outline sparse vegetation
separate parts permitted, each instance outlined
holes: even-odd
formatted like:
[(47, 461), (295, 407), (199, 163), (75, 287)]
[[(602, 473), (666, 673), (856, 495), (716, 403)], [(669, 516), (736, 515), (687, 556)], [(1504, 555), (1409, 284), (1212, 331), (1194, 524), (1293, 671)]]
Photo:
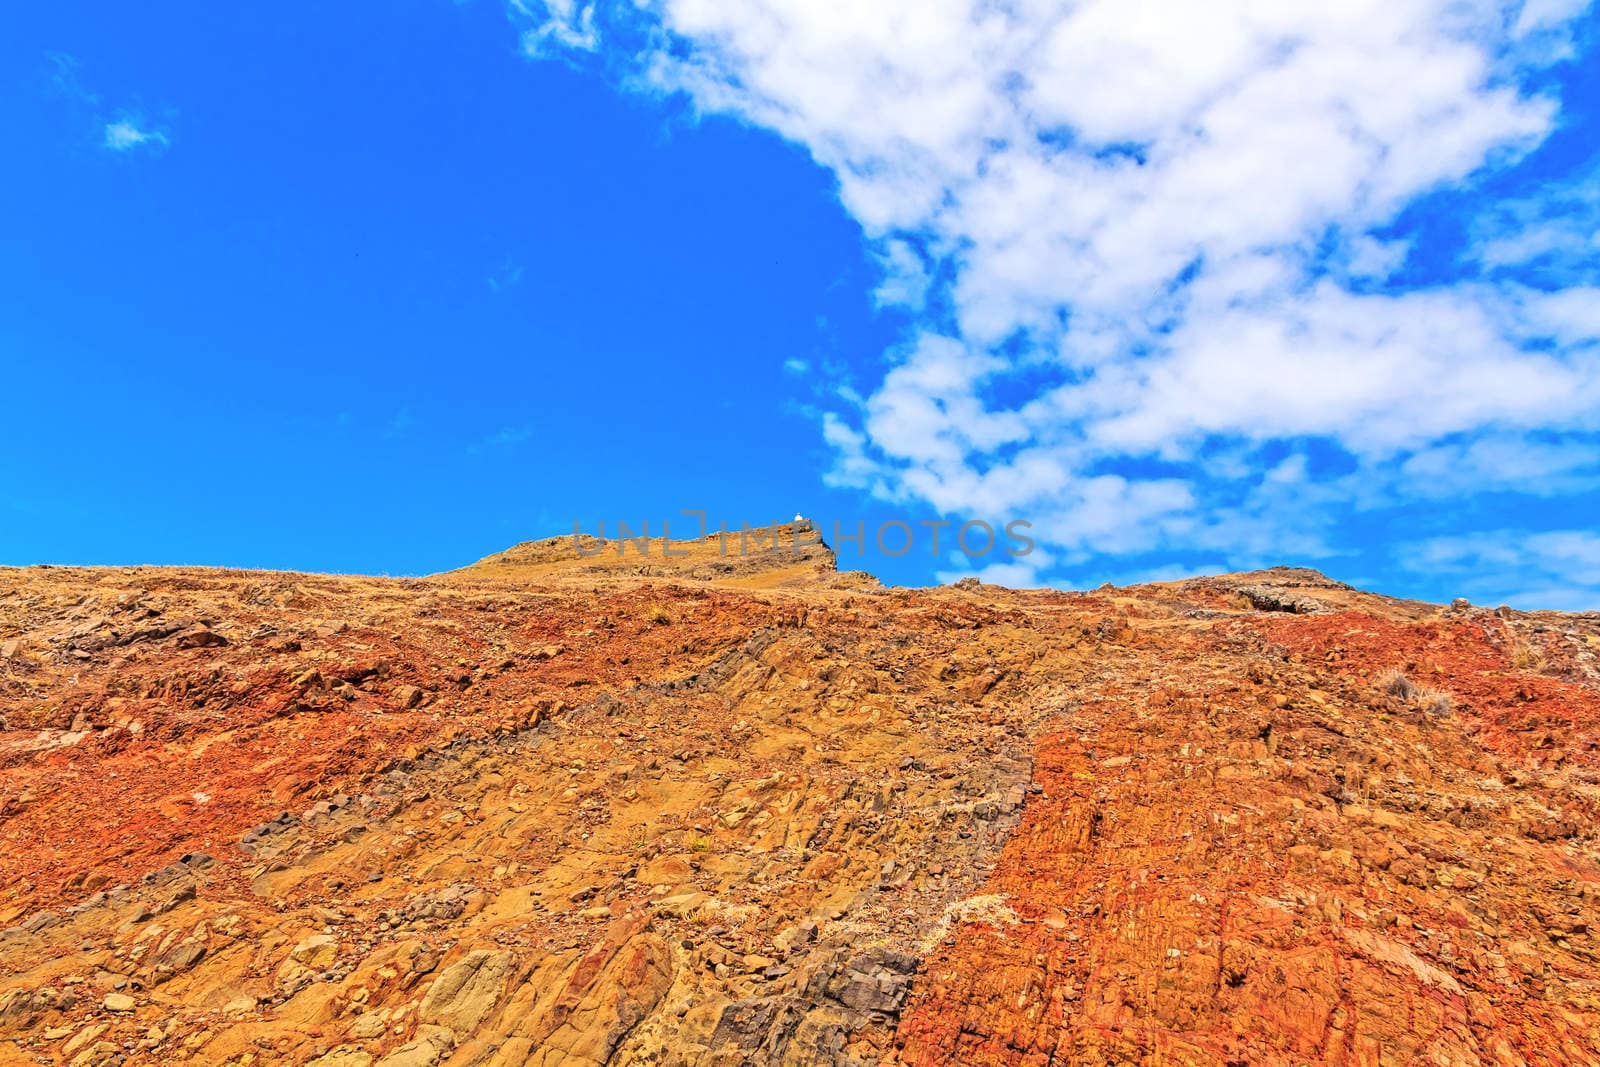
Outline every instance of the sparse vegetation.
[(1414, 702), (1425, 713), (1438, 717), (1444, 717), (1449, 715), (1453, 708), (1453, 699), (1448, 693), (1428, 687), (1420, 687)]
[(1419, 711), (1437, 717), (1448, 716), (1453, 708), (1453, 698), (1446, 692), (1430, 687), (1418, 685), (1398, 669), (1389, 669), (1375, 678), (1375, 686), (1379, 692), (1395, 697)]
[(1397, 669), (1391, 669), (1379, 675), (1375, 681), (1378, 690), (1408, 702), (1414, 699), (1418, 692), (1418, 686), (1414, 683), (1403, 673)]
[[(992, 588), (866, 594), (821, 575), (752, 589), (748, 573), (677, 586), (576, 560), (515, 578), (479, 572), (409, 588), (382, 579), (297, 576), (306, 605), (284, 604), (274, 576), (187, 570), (0, 568), (0, 757), (6, 762), (0, 796), (0, 926), (0, 1010), (10, 1045), (48, 1051), (94, 1029), (73, 1054), (136, 1047), (161, 1018), (147, 1061), (225, 1062), (260, 1038), (296, 1063), (312, 1055), (327, 999), (282, 993), (326, 974), (365, 994), (354, 1016), (379, 1049), (415, 1034), (422, 997), (442, 1020), (485, 1011), (458, 1049), (552, 1036), (515, 1050), (524, 1060), (613, 1043), (620, 1005), (662, 1056), (747, 1064), (786, 1059), (807, 1032), (833, 1040), (845, 1010), (886, 1020), (859, 1040), (893, 1056), (903, 1035), (948, 1034), (949, 1046), (905, 1046), (917, 1063), (1021, 1058), (1009, 1035), (1041, 1034), (1036, 1060), (1068, 1047), (1037, 1015), (1042, 989), (1090, 1002), (1108, 969), (1201, 977), (1186, 1031), (1250, 1064), (1321, 1063), (1329, 1014), (1351, 1004), (1333, 972), (1362, 974), (1358, 1001), (1390, 1060), (1410, 1063), (1417, 980), (1493, 990), (1509, 1057), (1552, 1064), (1600, 1028), (1600, 1009), (1544, 1014), (1549, 997), (1584, 1006), (1600, 976), (1584, 945), (1600, 924), (1600, 899), (1554, 884), (1584, 867), (1600, 770), (1583, 748), (1600, 707), (1588, 652), (1600, 653), (1600, 619), (1551, 613), (1503, 634), (1488, 617), (1442, 623), (1417, 604), (1354, 593), (1317, 616), (1226, 615), (1206, 584), (1144, 586), (1091, 596)], [(1133, 983), (1116, 1012), (1133, 1030), (1071, 1030), (1071, 1059), (1101, 1063), (1167, 1020), (1156, 983)], [(163, 928), (119, 990), (100, 986), (131, 916), (160, 907)], [(368, 933), (442, 946), (389, 955), (428, 980), (360, 983)], [(1237, 900), (1257, 901), (1268, 936), (1215, 954)], [(229, 643), (181, 648), (177, 619), (211, 619)], [(524, 984), (577, 989), (601, 1010), (574, 1012)], [(268, 954), (208, 949), (204, 934), (262, 940)], [(1556, 959), (1535, 988), (1500, 982), (1502, 956), (1514, 975)], [(1544, 653), (1548, 675), (1511, 669), (1520, 642)], [(237, 819), (265, 801), (290, 813), (241, 832)], [(1322, 926), (1308, 955), (1280, 907)], [(79, 1002), (34, 999), (80, 975)], [(670, 1045), (703, 1022), (729, 1039)], [(1471, 947), (1432, 971), (1446, 937)], [(275, 868), (254, 893), (251, 851)], [(1493, 1059), (1463, 1042), (1441, 1057)], [(183, 998), (210, 988), (234, 1007)], [(131, 801), (153, 817), (120, 819)]]

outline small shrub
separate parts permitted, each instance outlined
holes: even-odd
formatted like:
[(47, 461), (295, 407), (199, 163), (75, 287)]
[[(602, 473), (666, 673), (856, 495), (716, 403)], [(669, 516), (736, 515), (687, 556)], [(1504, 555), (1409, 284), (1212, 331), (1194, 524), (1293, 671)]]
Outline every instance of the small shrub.
[(1379, 691), (1409, 702), (1415, 698), (1420, 688), (1403, 673), (1396, 669), (1391, 669), (1378, 676), (1375, 683)]
[(1453, 707), (1453, 699), (1448, 693), (1428, 687), (1419, 688), (1413, 701), (1416, 706), (1426, 713), (1441, 718), (1449, 715)]
[(1375, 678), (1375, 685), (1379, 692), (1395, 697), (1416, 709), (1436, 717), (1447, 717), (1453, 709), (1453, 698), (1446, 692), (1426, 686), (1419, 686), (1399, 670), (1391, 669)]
[(651, 603), (645, 611), (645, 618), (650, 622), (657, 625), (667, 625), (672, 621), (670, 615), (663, 606), (658, 603)]

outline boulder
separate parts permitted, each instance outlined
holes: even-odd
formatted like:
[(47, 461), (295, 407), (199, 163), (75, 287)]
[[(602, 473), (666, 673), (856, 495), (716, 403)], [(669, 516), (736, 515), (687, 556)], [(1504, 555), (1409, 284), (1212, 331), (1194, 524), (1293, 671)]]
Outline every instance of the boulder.
[(476, 950), (444, 970), (429, 988), (420, 1005), (418, 1017), (422, 1022), (444, 1026), (458, 1034), (469, 1033), (494, 1010), (504, 993), (514, 967), (514, 958), (510, 952)]
[(294, 961), (309, 968), (324, 968), (333, 963), (338, 953), (338, 941), (330, 934), (315, 934), (304, 939), (293, 948), (290, 955)]

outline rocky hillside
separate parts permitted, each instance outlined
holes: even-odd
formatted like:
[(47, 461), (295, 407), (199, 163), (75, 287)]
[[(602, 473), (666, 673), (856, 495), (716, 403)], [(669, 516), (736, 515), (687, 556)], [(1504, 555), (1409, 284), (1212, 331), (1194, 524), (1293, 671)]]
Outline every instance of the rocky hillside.
[(154, 568), (0, 570), (0, 1063), (304, 1065), (873, 1064), (1567, 1064), (1600, 1062), (1600, 618), (1391, 601), (1295, 569), (1078, 593), (959, 586), (905, 591), (834, 571), (826, 548), (730, 559), (702, 541), (672, 559), (583, 555), (567, 539), (520, 546), (460, 572), (422, 580)]

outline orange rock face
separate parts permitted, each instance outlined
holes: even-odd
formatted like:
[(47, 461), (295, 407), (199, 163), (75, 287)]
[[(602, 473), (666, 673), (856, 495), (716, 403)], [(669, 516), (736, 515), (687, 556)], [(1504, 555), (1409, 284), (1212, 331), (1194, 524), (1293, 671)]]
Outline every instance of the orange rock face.
[(710, 540), (682, 546), (683, 556), (584, 555), (552, 539), (426, 581), (156, 569), (0, 570), (0, 1063), (379, 1064), (1339, 1064), (1600, 1063), (1600, 867), (1596, 855), (1600, 620), (1390, 601), (1290, 569), (1083, 594), (973, 586), (897, 591), (833, 571), (830, 553), (812, 544), (730, 561)]
[[(898, 1035), (899, 1063), (1596, 1063), (1593, 928), (1600, 877), (1594, 856), (1593, 732), (1600, 718), (1592, 672), (1595, 619), (1502, 619), (1483, 611), (1440, 622), (1438, 613), (1329, 590), (1329, 608), (1354, 600), (1359, 608), (1322, 615), (1246, 616), (1190, 633), (1165, 663), (1138, 642), (1115, 658), (1141, 662), (1149, 673), (1134, 690), (1126, 667), (1062, 729), (1040, 737), (1034, 777), (1044, 791), (1030, 804), (984, 889), (1005, 907), (963, 928), (929, 957)], [(1380, 668), (1403, 668), (1449, 688), (1450, 711), (1419, 710), (1372, 686)], [(1522, 634), (1569, 653), (1563, 678), (1552, 678), (1512, 662)]]

